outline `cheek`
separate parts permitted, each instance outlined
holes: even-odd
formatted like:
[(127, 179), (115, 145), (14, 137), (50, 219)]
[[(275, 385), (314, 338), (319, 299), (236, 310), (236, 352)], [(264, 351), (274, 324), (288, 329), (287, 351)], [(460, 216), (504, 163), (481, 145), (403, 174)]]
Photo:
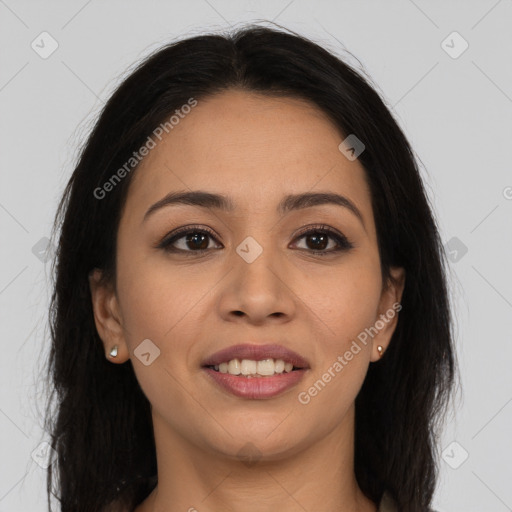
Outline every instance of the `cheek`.
[[(190, 343), (182, 343), (194, 337), (194, 326), (197, 330), (197, 316), (201, 310), (201, 300), (205, 295), (204, 282), (203, 288), (192, 280), (187, 272), (171, 269), (169, 264), (164, 266), (153, 261), (133, 258), (128, 264), (128, 259), (118, 266), (118, 291), (123, 319), (124, 333), (136, 377), (145, 394), (157, 410), (167, 408), (170, 403), (179, 408), (191, 408), (193, 404), (183, 392), (183, 388), (180, 383), (188, 370), (187, 363), (189, 359)], [(146, 365), (143, 359), (144, 352), (149, 354)]]
[(319, 278), (315, 287), (315, 297), (311, 296), (309, 304), (325, 326), (315, 341), (315, 359), (317, 363), (312, 376), (309, 380), (307, 389), (302, 389), (305, 394), (301, 403), (305, 403), (309, 400), (314, 401), (313, 409), (332, 408), (335, 402), (332, 421), (339, 421), (357, 395), (366, 375), (370, 361), (372, 344), (371, 339), (364, 335), (366, 329), (373, 325), (377, 317), (381, 288), (380, 262), (373, 255), (352, 260), (345, 265), (341, 265), (326, 278)]
[(377, 315), (381, 292), (381, 277), (379, 264), (369, 258), (362, 258), (344, 266), (342, 265), (316, 280), (318, 284), (315, 288), (315, 297), (311, 297), (310, 302), (314, 305), (315, 311), (328, 327), (329, 338), (327, 344), (329, 353), (334, 349), (341, 349), (362, 331), (373, 324)]
[[(328, 429), (333, 428), (342, 421), (362, 386), (369, 366), (372, 346), (371, 339), (360, 335), (375, 322), (380, 295), (380, 268), (376, 269), (367, 266), (362, 269), (346, 268), (330, 276), (328, 282), (329, 286), (316, 301), (312, 298), (310, 304), (314, 304), (313, 309), (316, 316), (320, 318), (325, 327), (314, 339), (316, 364), (308, 381), (299, 391), (298, 400), (303, 407), (302, 412), (304, 420), (314, 421), (316, 416), (322, 415), (325, 423), (322, 428)], [(320, 289), (316, 288), (318, 294)]]
[[(152, 403), (166, 406), (170, 403), (190, 408), (191, 404), (187, 402), (180, 383), (189, 377), (191, 356), (195, 344), (191, 341), (199, 338), (205, 318), (214, 309), (208, 292), (213, 289), (217, 279), (197, 266), (173, 266), (164, 258), (138, 257), (134, 255), (118, 261), (118, 292), (123, 319), (124, 334), (136, 376), (143, 390)], [(155, 353), (154, 361), (146, 366), (139, 355), (149, 351), (151, 362)], [(142, 347), (149, 348), (142, 351)]]
[(183, 328), (201, 304), (201, 299), (209, 288), (208, 280), (204, 273), (197, 272), (190, 267), (186, 269), (178, 266), (173, 266), (163, 259), (145, 258), (126, 258), (118, 264), (118, 289), (125, 328), (132, 344), (139, 339), (152, 338), (163, 343), (172, 338), (175, 332)]

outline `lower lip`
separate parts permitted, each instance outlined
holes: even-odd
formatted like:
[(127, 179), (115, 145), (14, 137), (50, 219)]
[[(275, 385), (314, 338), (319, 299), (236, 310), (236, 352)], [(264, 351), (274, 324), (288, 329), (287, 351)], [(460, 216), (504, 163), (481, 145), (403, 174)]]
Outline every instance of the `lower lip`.
[(253, 399), (265, 399), (272, 398), (280, 394), (294, 386), (303, 378), (307, 370), (303, 369), (266, 377), (254, 377), (250, 378), (232, 375), (228, 373), (221, 373), (210, 368), (203, 368), (215, 381), (220, 386), (234, 395), (242, 398)]

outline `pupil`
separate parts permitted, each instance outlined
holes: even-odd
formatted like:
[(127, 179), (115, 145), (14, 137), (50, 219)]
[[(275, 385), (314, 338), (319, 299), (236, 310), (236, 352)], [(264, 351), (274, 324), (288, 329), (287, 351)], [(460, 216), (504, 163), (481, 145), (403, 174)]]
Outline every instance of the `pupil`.
[(207, 249), (208, 245), (207, 235), (200, 233), (192, 233), (194, 234), (189, 234), (186, 238), (187, 243), (188, 245), (191, 241), (193, 245), (194, 246), (189, 246), (189, 248), (202, 250)]
[[(328, 237), (324, 234), (318, 233), (320, 234), (309, 235), (306, 240), (315, 240), (314, 244), (313, 242), (314, 247), (309, 247), (317, 250), (321, 250), (326, 248), (327, 244), (327, 239)], [(320, 240), (321, 247), (317, 244)]]

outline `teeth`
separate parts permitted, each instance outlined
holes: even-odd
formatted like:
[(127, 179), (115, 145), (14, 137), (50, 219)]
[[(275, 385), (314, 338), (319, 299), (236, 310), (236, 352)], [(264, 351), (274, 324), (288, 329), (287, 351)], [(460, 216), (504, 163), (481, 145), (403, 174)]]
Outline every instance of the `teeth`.
[(228, 372), (233, 375), (239, 375), (241, 372), (241, 365), (238, 359), (230, 360), (227, 366), (227, 372)]
[(245, 359), (241, 361), (241, 372), (243, 376), (253, 375), (257, 373), (257, 362), (253, 360), (249, 360)]
[(284, 361), (279, 359), (275, 361), (275, 368), (274, 366), (275, 373), (283, 373), (284, 369), (285, 369), (285, 365)]
[(256, 373), (260, 375), (265, 376), (273, 375), (275, 372), (275, 364), (273, 359), (266, 359), (257, 362), (257, 368)]
[(221, 373), (228, 373), (232, 375), (242, 375), (248, 377), (254, 376), (259, 377), (271, 376), (276, 374), (287, 373), (291, 372), (293, 368), (293, 364), (288, 362), (285, 363), (282, 359), (266, 359), (258, 361), (245, 359), (242, 360), (234, 359), (227, 362), (223, 362), (218, 365), (215, 365), (214, 368)]

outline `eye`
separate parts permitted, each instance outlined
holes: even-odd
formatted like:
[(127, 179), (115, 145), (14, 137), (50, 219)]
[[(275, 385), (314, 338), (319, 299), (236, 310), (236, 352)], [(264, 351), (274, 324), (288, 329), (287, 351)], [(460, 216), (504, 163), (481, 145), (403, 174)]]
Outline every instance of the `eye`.
[[(352, 243), (342, 234), (324, 225), (318, 226), (308, 226), (301, 231), (296, 239), (302, 240), (303, 239), (306, 245), (305, 249), (317, 255), (323, 256), (341, 251), (346, 251), (354, 247)], [(334, 246), (329, 247), (329, 241), (334, 242)]]
[[(170, 253), (194, 253), (201, 254), (212, 249), (209, 242), (217, 240), (215, 234), (210, 230), (203, 227), (185, 226), (167, 235), (156, 247), (164, 250)], [(306, 247), (300, 248), (316, 255), (323, 256), (337, 252), (349, 250), (355, 246), (342, 234), (324, 225), (318, 226), (308, 226), (300, 231), (295, 240), (304, 240)], [(220, 243), (216, 248), (222, 248)]]
[(198, 228), (191, 226), (186, 226), (171, 233), (162, 240), (156, 247), (163, 249), (167, 252), (177, 253), (178, 252), (189, 252), (202, 253), (211, 249), (210, 244), (211, 239), (216, 240), (215, 236), (212, 231), (204, 228)]

